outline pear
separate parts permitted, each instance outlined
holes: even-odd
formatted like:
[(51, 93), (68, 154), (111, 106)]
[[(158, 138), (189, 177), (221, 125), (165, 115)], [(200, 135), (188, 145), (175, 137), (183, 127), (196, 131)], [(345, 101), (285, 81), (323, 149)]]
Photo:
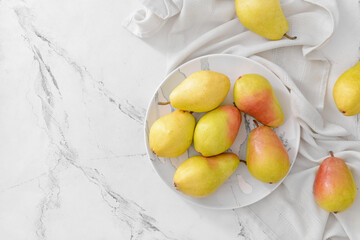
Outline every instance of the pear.
[(257, 127), (250, 132), (248, 139), (247, 150), (247, 165), (248, 169), (252, 176), (261, 181), (267, 183), (274, 183), (278, 182), (284, 178), (287, 174), (289, 170), (290, 164), (288, 154), (285, 148), (280, 139), (276, 134), (270, 127), (264, 126), (259, 126), (255, 120)]
[(229, 149), (235, 140), (238, 133), (239, 129), (242, 119), (240, 111), (236, 107), (229, 105), (224, 105), (216, 109), (205, 114), (198, 122), (195, 128), (194, 135), (194, 149), (204, 156), (213, 156), (221, 153)]
[(242, 76), (237, 79), (234, 85), (233, 94), (235, 104), (239, 109), (241, 111), (253, 117), (258, 121), (263, 124), (272, 127), (278, 127), (282, 125), (284, 121), (284, 116), (283, 112), (272, 87), (268, 80), (262, 76), (258, 74), (247, 74)]
[(190, 113), (185, 111), (177, 110), (173, 112), (162, 117), (155, 121), (151, 127), (149, 135), (149, 145), (151, 150), (157, 155), (161, 157), (176, 157), (182, 155), (190, 146), (192, 142), (195, 125), (195, 120), (194, 116)]
[(172, 91), (170, 95), (170, 102), (172, 106), (178, 109), (187, 111), (200, 112), (204, 112), (212, 110), (219, 106), (226, 97), (231, 85), (229, 78), (225, 75), (217, 72), (211, 71), (199, 71), (194, 73), (189, 76)]
[(175, 173), (173, 181), (176, 189), (180, 191), (184, 194), (189, 196), (198, 198), (207, 196), (211, 194), (217, 190), (233, 173), (237, 168), (240, 161), (237, 155), (230, 153), (224, 153), (219, 155), (211, 157), (195, 156), (192, 157), (183, 162), (178, 168)]
[(290, 37), (286, 34), (289, 29), (289, 25), (282, 11), (281, 6), (279, 0), (235, 0), (235, 5), (236, 13), (240, 21), (245, 27), (254, 32), (262, 36), (271, 40), (279, 40), (284, 36), (292, 39), (296, 39), (296, 37)]
[(346, 116), (350, 116), (355, 115), (360, 113), (360, 61), (357, 64), (343, 73), (337, 80), (334, 86), (333, 91), (333, 97), (336, 105), (340, 112)]
[(325, 159), (321, 164), (315, 178), (313, 189), (315, 200), (320, 207), (329, 212), (337, 213), (344, 211), (350, 207), (355, 200), (357, 193), (357, 188), (351, 172), (347, 165), (342, 159), (335, 157), (332, 152), (330, 152), (331, 156)]

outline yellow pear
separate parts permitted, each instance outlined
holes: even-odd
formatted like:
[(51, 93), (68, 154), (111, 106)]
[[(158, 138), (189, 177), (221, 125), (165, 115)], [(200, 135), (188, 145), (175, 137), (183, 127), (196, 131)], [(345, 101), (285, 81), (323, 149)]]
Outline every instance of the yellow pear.
[(149, 141), (150, 149), (157, 155), (161, 157), (176, 157), (182, 155), (190, 146), (192, 142), (195, 125), (195, 120), (194, 116), (190, 113), (185, 111), (177, 110), (160, 118), (156, 121), (154, 123), (151, 127), (149, 135)]
[(236, 13), (240, 21), (245, 27), (254, 32), (262, 36), (271, 40), (278, 40), (285, 36), (291, 39), (296, 39), (290, 37), (286, 35), (289, 29), (289, 25), (283, 13), (281, 8), (280, 1), (278, 0), (235, 0), (235, 5)]
[(337, 80), (334, 86), (333, 91), (333, 97), (336, 105), (340, 112), (346, 116), (350, 116), (355, 115), (360, 113), (360, 61), (357, 64), (343, 73)]
[(188, 159), (181, 164), (176, 171), (173, 179), (175, 188), (180, 191), (184, 194), (189, 196), (198, 198), (207, 196), (211, 194), (217, 190), (233, 173), (237, 168), (240, 161), (237, 155), (230, 153), (224, 153), (219, 155), (211, 157), (195, 156)]
[(217, 72), (211, 71), (199, 71), (194, 73), (189, 76), (172, 91), (170, 95), (170, 102), (172, 106), (178, 109), (187, 111), (200, 112), (204, 112), (212, 110), (219, 106), (226, 96), (230, 88), (231, 84), (229, 78), (225, 75)]

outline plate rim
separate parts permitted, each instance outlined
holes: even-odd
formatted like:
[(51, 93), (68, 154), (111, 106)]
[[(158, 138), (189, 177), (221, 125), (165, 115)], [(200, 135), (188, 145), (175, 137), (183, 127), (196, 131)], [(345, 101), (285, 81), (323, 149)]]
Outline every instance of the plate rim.
[(220, 53), (222, 54), (213, 54), (203, 55), (190, 60), (183, 63), (179, 65), (164, 77), (160, 84), (156, 87), (156, 91), (152, 95), (151, 99), (148, 103), (145, 116), (144, 127), (144, 140), (146, 149), (147, 157), (150, 162), (153, 169), (156, 173), (161, 179), (164, 184), (174, 193), (179, 196), (187, 202), (192, 204), (206, 209), (219, 210), (229, 210), (241, 208), (249, 206), (256, 203), (261, 200), (268, 196), (276, 190), (283, 182), (287, 178), (290, 173), (292, 168), (296, 161), (299, 149), (300, 141), (300, 131), (301, 131), (299, 122), (295, 120), (295, 129), (297, 137), (295, 147), (295, 155), (293, 163), (291, 164), (288, 172), (285, 177), (281, 180), (278, 185), (274, 187), (271, 191), (260, 199), (252, 203), (243, 206), (231, 207), (215, 207), (211, 206), (203, 205), (197, 202), (191, 200), (183, 196), (183, 194), (176, 192), (158, 172), (153, 163), (150, 156), (149, 150), (149, 146), (146, 129), (149, 112), (151, 105), (156, 94), (161, 87), (167, 80), (167, 79), (182, 67), (204, 58), (213, 57), (228, 57), (232, 58), (245, 59), (265, 69), (281, 82), (281, 84), (285, 87), (286, 91), (290, 94), (288, 89), (277, 75), (270, 69), (254, 60), (247, 57), (230, 54)]

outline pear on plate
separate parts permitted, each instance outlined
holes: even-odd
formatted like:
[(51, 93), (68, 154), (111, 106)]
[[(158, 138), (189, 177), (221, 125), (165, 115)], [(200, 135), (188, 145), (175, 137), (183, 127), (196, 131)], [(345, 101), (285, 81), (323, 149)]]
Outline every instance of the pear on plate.
[(329, 212), (338, 213), (346, 210), (352, 205), (356, 198), (357, 192), (357, 188), (351, 172), (347, 165), (342, 159), (335, 157), (332, 152), (330, 152), (331, 156), (325, 159), (321, 164), (315, 178), (313, 189), (315, 200), (320, 207)]
[(214, 109), (220, 105), (227, 95), (231, 84), (229, 78), (225, 75), (217, 72), (211, 71), (199, 71), (190, 75), (173, 90), (170, 95), (170, 102), (173, 107), (182, 110), (196, 112), (206, 112)]
[(253, 177), (263, 182), (268, 183), (274, 183), (278, 182), (284, 178), (287, 174), (290, 167), (290, 163), (288, 154), (283, 144), (280, 139), (276, 134), (270, 127), (264, 126), (259, 126), (255, 120), (257, 127), (251, 131), (248, 138), (247, 149), (247, 166), (249, 171)]
[(194, 135), (194, 149), (204, 156), (213, 156), (221, 153), (229, 149), (235, 140), (237, 136), (242, 119), (240, 111), (236, 107), (229, 105), (220, 106), (220, 107), (205, 114), (198, 122), (195, 128)]
[(245, 27), (254, 32), (268, 39), (273, 40), (280, 40), (283, 36), (287, 37), (291, 39), (295, 39), (297, 37), (290, 37), (286, 34), (289, 29), (289, 25), (287, 20), (282, 11), (280, 1), (278, 0), (235, 0), (235, 5), (236, 13), (240, 21)]
[(185, 111), (180, 110), (176, 110), (160, 118), (154, 122), (150, 129), (149, 136), (149, 145), (151, 150), (157, 155), (161, 157), (169, 157), (167, 158), (176, 157), (182, 155), (190, 146), (192, 142), (195, 125), (195, 120), (194, 116), (190, 113)]
[(173, 180), (175, 188), (180, 191), (184, 194), (189, 196), (198, 198), (207, 196), (211, 194), (217, 190), (233, 173), (237, 168), (240, 162), (238, 156), (232, 153), (224, 153), (219, 155), (211, 157), (195, 156), (192, 157), (183, 162), (178, 168), (175, 173)]
[(352, 116), (360, 113), (360, 62), (359, 62), (351, 68), (344, 72), (337, 80), (334, 86), (333, 91), (333, 97), (336, 105), (340, 112), (346, 116)]
[(268, 80), (264, 77), (258, 74), (245, 74), (237, 79), (234, 85), (233, 94), (235, 104), (239, 110), (253, 117), (258, 121), (263, 124), (272, 127), (278, 127), (282, 125), (284, 121), (284, 115), (281, 107), (278, 101), (274, 91), (271, 85)]

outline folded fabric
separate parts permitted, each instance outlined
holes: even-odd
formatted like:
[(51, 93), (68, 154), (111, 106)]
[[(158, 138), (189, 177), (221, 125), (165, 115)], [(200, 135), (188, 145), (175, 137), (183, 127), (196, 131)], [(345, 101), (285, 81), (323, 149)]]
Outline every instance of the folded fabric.
[[(360, 127), (355, 117), (346, 118), (339, 113), (331, 100), (331, 89), (334, 82), (341, 72), (350, 67), (358, 61), (358, 51), (360, 35), (359, 6), (358, 1), (314, 0), (282, 0), (282, 7), (290, 25), (289, 35), (297, 36), (297, 40), (282, 39), (278, 41), (270, 41), (244, 28), (236, 17), (233, 0), (192, 0), (174, 1), (154, 0), (143, 2), (150, 13), (157, 16), (157, 22), (153, 17), (145, 18), (140, 22), (125, 23), (126, 27), (136, 35), (156, 38), (167, 43), (160, 49), (167, 58), (169, 72), (180, 64), (196, 57), (213, 53), (223, 53), (249, 57), (273, 71), (290, 91), (292, 109), (301, 127), (301, 140), (297, 159), (291, 172), (282, 184), (274, 192), (264, 199), (246, 208), (237, 209), (236, 211), (249, 217), (247, 227), (255, 232), (260, 229), (268, 237), (258, 239), (327, 239), (333, 237), (347, 237), (351, 239), (360, 239), (360, 231), (357, 227), (360, 223), (360, 197), (348, 211), (334, 215), (323, 211), (314, 201), (312, 189), (317, 169), (322, 160), (328, 156), (331, 149), (337, 157), (343, 158), (350, 166), (358, 186), (360, 186)], [(144, 10), (140, 10), (128, 18), (133, 19)]]
[(168, 19), (180, 12), (181, 5), (181, 1), (177, 3), (171, 0), (160, 0), (155, 1), (149, 0), (141, 0), (141, 1), (145, 8), (136, 11), (123, 21), (123, 26), (131, 32), (137, 36), (143, 38), (149, 37), (161, 29)]

